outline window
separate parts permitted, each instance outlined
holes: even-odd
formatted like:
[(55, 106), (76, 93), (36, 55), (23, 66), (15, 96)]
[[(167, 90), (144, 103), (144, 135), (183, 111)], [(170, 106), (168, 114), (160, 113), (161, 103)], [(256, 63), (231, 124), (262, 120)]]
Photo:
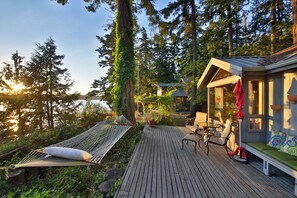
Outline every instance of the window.
[(263, 119), (264, 103), (263, 99), (264, 95), (263, 85), (264, 85), (263, 81), (256, 80), (252, 80), (248, 82), (248, 112), (250, 117), (249, 122), (250, 122), (249, 126), (250, 130), (262, 130), (263, 128)]
[(235, 85), (233, 84), (228, 84), (223, 86), (217, 87), (209, 88), (209, 108), (210, 118), (212, 118), (225, 123), (226, 119), (231, 118), (235, 119), (236, 117), (236, 111), (237, 109), (235, 105), (236, 99), (236, 97), (233, 91)]

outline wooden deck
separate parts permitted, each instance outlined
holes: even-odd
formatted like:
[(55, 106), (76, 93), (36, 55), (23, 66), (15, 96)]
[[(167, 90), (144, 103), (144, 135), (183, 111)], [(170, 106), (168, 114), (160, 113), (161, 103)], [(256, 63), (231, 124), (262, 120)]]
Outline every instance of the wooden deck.
[(197, 147), (197, 153), (194, 152), (194, 146), (192, 143), (184, 144), (184, 149), (181, 151), (181, 140), (185, 133), (190, 132), (184, 127), (157, 126), (156, 128), (151, 128), (147, 126), (144, 130), (144, 134), (136, 148), (124, 175), (122, 183), (115, 197), (160, 197), (164, 198), (179, 197), (277, 197), (294, 197), (293, 192), (293, 182), (291, 188), (286, 189), (280, 185), (279, 181), (272, 177), (268, 177), (258, 170), (249, 164), (242, 164), (229, 159), (223, 147), (214, 145), (210, 145), (210, 151), (209, 156), (206, 155), (204, 146)]

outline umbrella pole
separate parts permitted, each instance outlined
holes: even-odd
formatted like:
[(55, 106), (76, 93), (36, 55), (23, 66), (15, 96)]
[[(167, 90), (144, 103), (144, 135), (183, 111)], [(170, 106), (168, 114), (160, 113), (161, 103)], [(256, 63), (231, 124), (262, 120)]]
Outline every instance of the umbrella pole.
[(242, 125), (241, 127), (242, 123), (242, 119), (238, 119), (239, 131), (239, 147), (241, 147), (241, 133), (242, 127), (241, 129)]

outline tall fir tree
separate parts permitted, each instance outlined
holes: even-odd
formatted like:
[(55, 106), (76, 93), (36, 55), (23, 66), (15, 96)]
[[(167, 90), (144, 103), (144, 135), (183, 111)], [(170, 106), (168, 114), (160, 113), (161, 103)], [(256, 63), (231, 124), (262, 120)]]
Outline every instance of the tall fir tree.
[(17, 51), (12, 54), (12, 58), (10, 59), (14, 62), (12, 64), (6, 63), (1, 73), (2, 78), (1, 79), (2, 83), (1, 96), (1, 102), (5, 109), (5, 118), (6, 126), (9, 132), (15, 132), (20, 135), (24, 135), (27, 125), (27, 117), (28, 113), (26, 110), (27, 108), (28, 96), (26, 93), (25, 87), (23, 85), (24, 68), (23, 61), (24, 57), (20, 56)]
[[(68, 96), (68, 92), (73, 84), (73, 82), (70, 78), (70, 74), (68, 73), (66, 68), (62, 68), (63, 63), (64, 55), (56, 55), (57, 45), (56, 47), (55, 42), (51, 37), (43, 44), (36, 44), (37, 49), (33, 54), (27, 68), (28, 73), (27, 80), (27, 85), (31, 90), (33, 100), (33, 104), (35, 111), (36, 118), (34, 120), (41, 129), (43, 128), (43, 124), (46, 119), (47, 123), (47, 127), (54, 128), (55, 122), (55, 113), (60, 103), (63, 103), (63, 99)], [(73, 100), (77, 99), (77, 97), (73, 97)]]

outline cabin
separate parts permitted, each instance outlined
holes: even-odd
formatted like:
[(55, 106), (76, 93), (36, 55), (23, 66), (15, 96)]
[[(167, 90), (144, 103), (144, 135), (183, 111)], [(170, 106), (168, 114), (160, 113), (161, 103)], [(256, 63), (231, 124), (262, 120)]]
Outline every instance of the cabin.
[(185, 83), (189, 82), (187, 78), (181, 78), (179, 82), (177, 83), (159, 83), (154, 85), (157, 87), (157, 95), (160, 96), (161, 96), (169, 92), (169, 91), (176, 90), (171, 94), (174, 99), (175, 104), (177, 112), (178, 111), (188, 111), (190, 106), (189, 100), (188, 99), (188, 95), (186, 91), (185, 90)]
[[(271, 166), (277, 167), (289, 175), (295, 177), (295, 184), (297, 181), (297, 165), (290, 163), (297, 161), (297, 157), (289, 162), (284, 161), (287, 157), (280, 157), (281, 153), (273, 154), (280, 151), (274, 148), (270, 151), (267, 145), (272, 139), (271, 133), (275, 131), (280, 132), (287, 137), (293, 136), (297, 136), (297, 44), (267, 57), (240, 57), (218, 58), (211, 58), (198, 83), (198, 88), (207, 88), (208, 94), (208, 114), (209, 118), (223, 122), (228, 118), (236, 119), (235, 114), (237, 110), (235, 105), (236, 97), (233, 91), (239, 78), (242, 84), (244, 95), (244, 102), (243, 111), (245, 116), (241, 125), (241, 139), (238, 138), (238, 132), (231, 140), (228, 147), (234, 150), (240, 141), (245, 149), (263, 160), (263, 172), (267, 175), (271, 175)], [(295, 185), (295, 195), (297, 195), (297, 185)], [(282, 142), (279, 138), (276, 142)], [(260, 145), (262, 148), (255, 148)], [(265, 149), (268, 149), (266, 153)]]
[[(235, 119), (236, 108), (235, 103), (236, 99), (233, 90), (239, 78), (241, 80), (244, 92), (244, 105), (243, 110), (245, 117), (242, 122), (242, 142), (253, 142), (257, 141), (268, 142), (271, 130), (278, 130), (291, 135), (297, 135), (297, 105), (289, 101), (288, 96), (293, 95), (297, 95), (297, 45), (294, 46), (267, 57), (242, 57), (220, 58), (211, 58), (198, 83), (198, 88), (206, 87), (208, 91), (208, 111), (209, 117), (223, 122), (231, 116)], [(271, 105), (280, 105), (282, 108), (278, 111), (272, 110)]]

